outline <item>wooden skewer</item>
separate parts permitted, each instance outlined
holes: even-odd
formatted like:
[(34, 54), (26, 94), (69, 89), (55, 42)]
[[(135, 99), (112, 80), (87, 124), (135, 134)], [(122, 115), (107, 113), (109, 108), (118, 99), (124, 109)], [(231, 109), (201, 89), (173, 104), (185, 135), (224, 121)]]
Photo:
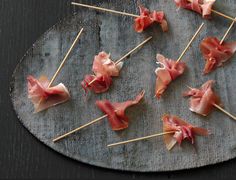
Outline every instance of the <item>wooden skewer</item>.
[[(224, 35), (220, 42), (220, 44), (222, 44), (226, 37), (227, 36), (234, 25), (235, 23), (235, 21), (233, 21)], [(236, 18), (235, 17), (235, 19), (236, 19)]]
[(104, 11), (117, 14), (129, 16), (133, 17), (137, 18), (135, 17), (139, 17), (141, 16), (129, 13), (118, 11), (104, 8), (93, 6), (85, 4), (78, 3), (74, 2), (70, 3), (73, 5), (84, 7), (85, 7), (98, 10), (103, 11)]
[(115, 146), (129, 143), (138, 141), (145, 140), (147, 139), (156, 137), (168, 134), (172, 134), (176, 132), (174, 131), (168, 131), (170, 132), (165, 132), (151, 135), (143, 137), (132, 139), (125, 141), (120, 142), (107, 145), (107, 147), (111, 147)]
[[(214, 103), (212, 103), (213, 106), (217, 108), (217, 109), (221, 111), (233, 119), (236, 120), (236, 116), (233, 115), (218, 105)], [(192, 90), (195, 89), (189, 86), (186, 86), (190, 89)]]
[[(70, 131), (69, 132), (57, 137), (58, 138), (54, 138), (53, 141), (54, 142), (56, 142), (76, 132), (95, 123), (109, 116), (107, 114), (105, 115), (95, 119), (90, 122), (75, 129)], [(140, 93), (144, 94), (143, 95), (145, 94), (145, 90), (142, 90)], [(114, 111), (117, 112), (117, 110)]]
[(88, 123), (75, 129), (70, 131), (70, 132), (67, 133), (57, 137), (58, 138), (53, 139), (53, 142), (56, 142), (74, 133), (86, 127), (99, 121), (107, 117), (108, 115), (107, 114), (105, 115), (100, 117), (96, 119), (95, 119)]
[(186, 47), (177, 60), (176, 63), (178, 63), (182, 58), (190, 46), (191, 44), (197, 36), (204, 25), (204, 23), (202, 23), (196, 32), (193, 36), (191, 40), (189, 42)]
[(211, 11), (218, 15), (219, 15), (230, 20), (235, 21), (236, 21), (236, 19), (227, 15), (220, 12), (212, 9)]
[(69, 55), (74, 47), (80, 36), (83, 30), (83, 28), (82, 28), (75, 39), (70, 48), (66, 54), (59, 67), (54, 75), (51, 80), (48, 86), (49, 87), (50, 87), (59, 73), (64, 65)]
[[(152, 36), (149, 37), (141, 43), (127, 53), (115, 62), (115, 66), (116, 65), (120, 62), (124, 60), (124, 59), (136, 50), (142, 46), (150, 40), (152, 39)], [(97, 80), (95, 79), (97, 78), (95, 78), (87, 85), (90, 85)]]
[(215, 107), (230, 117), (235, 120), (236, 120), (236, 116), (235, 116), (228, 112), (224, 109), (218, 105), (214, 103), (213, 104), (214, 108)]

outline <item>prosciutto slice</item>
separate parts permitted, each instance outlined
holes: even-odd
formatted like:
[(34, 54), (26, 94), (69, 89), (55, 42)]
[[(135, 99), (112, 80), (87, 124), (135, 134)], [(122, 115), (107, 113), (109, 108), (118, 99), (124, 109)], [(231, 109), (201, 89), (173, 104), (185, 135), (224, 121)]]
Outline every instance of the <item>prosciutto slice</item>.
[(108, 119), (111, 127), (114, 131), (122, 130), (128, 128), (129, 120), (129, 119), (125, 114), (125, 110), (129, 107), (135, 105), (139, 103), (143, 97), (145, 92), (143, 91), (139, 94), (138, 94), (134, 100), (130, 100), (120, 103), (111, 103), (110, 101), (106, 100), (104, 100), (96, 101), (96, 104), (101, 111), (108, 115)]
[(170, 115), (165, 115), (162, 117), (163, 123), (163, 132), (169, 132), (173, 131), (173, 134), (168, 134), (164, 135), (164, 141), (168, 150), (171, 150), (176, 144), (177, 142), (180, 146), (182, 142), (182, 141), (186, 139), (190, 141), (193, 145), (194, 143), (194, 141), (195, 135), (206, 136), (209, 134), (209, 131), (203, 128), (196, 127), (188, 123), (176, 116)]
[(156, 87), (155, 94), (158, 99), (160, 99), (162, 95), (167, 88), (170, 83), (178, 77), (183, 74), (186, 67), (185, 63), (181, 62), (176, 63), (176, 61), (166, 58), (162, 55), (161, 54), (157, 54), (156, 58), (157, 60), (157, 64), (159, 64), (163, 67), (158, 67), (155, 71), (155, 72), (157, 76), (156, 83)]
[(202, 85), (200, 89), (192, 88), (184, 93), (183, 95), (186, 97), (189, 96), (190, 98), (190, 104), (189, 102), (190, 107), (190, 111), (194, 112), (201, 115), (206, 116), (213, 110), (214, 106), (213, 104), (217, 104), (217, 105), (221, 106), (220, 98), (216, 95), (212, 88), (214, 81), (212, 80), (210, 80), (208, 81)]
[(53, 106), (66, 102), (70, 97), (68, 90), (62, 83), (58, 84), (57, 86), (51, 87), (48, 88), (49, 82), (49, 81), (46, 76), (41, 76), (38, 80), (32, 76), (31, 75), (27, 77), (28, 83), (28, 97), (32, 102), (34, 104), (35, 112), (39, 112), (47, 109)]
[(135, 19), (134, 26), (135, 31), (140, 33), (144, 31), (145, 29), (151, 25), (156, 22), (156, 23), (160, 24), (161, 27), (163, 31), (164, 32), (168, 31), (168, 26), (166, 18), (165, 20), (165, 15), (163, 11), (155, 11), (151, 12), (146, 8), (142, 6), (139, 6), (140, 14), (140, 16)]
[(202, 15), (202, 17), (207, 19), (210, 18), (211, 14), (212, 7), (215, 2), (215, 0), (174, 0), (177, 6), (183, 8), (194, 11)]
[(236, 50), (236, 41), (234, 42), (229, 42), (231, 43), (223, 42), (221, 45), (219, 40), (215, 37), (207, 37), (202, 41), (200, 45), (200, 49), (203, 55), (206, 62), (204, 70), (204, 74), (210, 73), (211, 72), (216, 69), (216, 68), (221, 66), (233, 56)]
[(110, 54), (108, 54), (105, 52), (100, 52), (99, 54), (95, 56), (93, 64), (92, 70), (94, 73), (94, 75), (86, 75), (84, 79), (81, 83), (82, 86), (85, 91), (90, 90), (95, 92), (96, 93), (101, 93), (107, 91), (112, 83), (112, 77), (116, 77), (119, 76), (119, 73), (123, 65), (123, 62), (121, 62), (117, 64), (110, 59)]

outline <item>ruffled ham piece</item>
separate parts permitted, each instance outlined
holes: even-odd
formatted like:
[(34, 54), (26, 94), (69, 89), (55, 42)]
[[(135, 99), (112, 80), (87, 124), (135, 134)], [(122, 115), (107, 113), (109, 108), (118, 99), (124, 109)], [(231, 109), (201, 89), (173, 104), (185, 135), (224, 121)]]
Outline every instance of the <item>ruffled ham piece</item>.
[(110, 101), (106, 100), (104, 100), (96, 101), (96, 104), (101, 111), (108, 115), (108, 119), (111, 126), (112, 130), (116, 131), (121, 130), (128, 128), (129, 120), (129, 119), (125, 114), (125, 110), (129, 107), (135, 105), (139, 103), (143, 97), (145, 92), (143, 91), (139, 94), (138, 94), (134, 100), (130, 100), (120, 103), (111, 103)]
[(99, 54), (95, 56), (93, 64), (92, 70), (94, 73), (94, 75), (86, 75), (84, 79), (81, 83), (82, 86), (85, 91), (90, 90), (96, 93), (101, 93), (107, 91), (112, 83), (112, 77), (114, 77), (118, 76), (123, 64), (123, 62), (121, 62), (117, 64), (110, 59), (110, 54), (108, 54), (105, 52), (100, 52)]
[(202, 15), (203, 18), (208, 19), (211, 17), (211, 13), (212, 7), (215, 2), (215, 0), (174, 0), (177, 6), (183, 8), (194, 11)]
[(221, 45), (219, 40), (215, 37), (207, 37), (202, 41), (200, 45), (200, 49), (203, 55), (206, 62), (204, 70), (204, 74), (210, 73), (211, 72), (216, 69), (216, 68), (221, 66), (233, 56), (236, 50), (236, 41), (234, 42), (229, 42), (231, 43), (223, 42)]
[(189, 96), (190, 98), (190, 111), (194, 112), (201, 115), (206, 116), (214, 109), (214, 104), (221, 106), (220, 98), (216, 95), (212, 88), (214, 83), (214, 81), (212, 80), (210, 80), (208, 81), (202, 85), (200, 89), (194, 88), (192, 88), (184, 93), (183, 95), (186, 97)]
[(164, 135), (164, 141), (168, 150), (171, 150), (176, 144), (177, 142), (180, 146), (182, 142), (182, 141), (186, 139), (190, 141), (193, 145), (194, 143), (194, 141), (195, 135), (206, 136), (209, 134), (209, 131), (203, 128), (196, 127), (188, 123), (176, 116), (170, 115), (165, 115), (162, 117), (163, 123), (163, 132), (173, 132), (173, 134), (168, 134)]
[(31, 75), (27, 77), (28, 83), (28, 97), (32, 102), (34, 104), (35, 112), (39, 112), (47, 109), (54, 106), (65, 102), (68, 100), (69, 100), (70, 96), (67, 88), (61, 83), (56, 86), (50, 87), (48, 87), (49, 83), (49, 81), (46, 76), (41, 76), (38, 80), (32, 76)]
[(164, 32), (168, 31), (168, 24), (166, 18), (165, 20), (165, 15), (163, 11), (155, 11), (151, 12), (146, 8), (142, 6), (139, 6), (140, 14), (140, 16), (135, 19), (134, 27), (135, 31), (140, 33), (144, 31), (144, 30), (155, 22), (159, 24), (160, 24), (161, 27), (163, 31)]
[(167, 88), (170, 83), (178, 77), (183, 74), (186, 67), (185, 63), (181, 62), (176, 63), (176, 61), (166, 58), (162, 55), (161, 54), (157, 54), (156, 58), (157, 60), (157, 64), (160, 64), (161, 66), (162, 67), (158, 67), (155, 71), (156, 75), (157, 75), (156, 84), (155, 96), (159, 99), (160, 99), (162, 95)]

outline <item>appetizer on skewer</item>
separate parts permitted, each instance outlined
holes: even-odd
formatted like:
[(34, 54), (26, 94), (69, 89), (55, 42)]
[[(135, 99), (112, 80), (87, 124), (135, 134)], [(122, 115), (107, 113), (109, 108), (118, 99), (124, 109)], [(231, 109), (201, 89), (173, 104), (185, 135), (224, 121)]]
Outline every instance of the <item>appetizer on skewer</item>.
[(180, 61), (190, 46), (193, 41), (199, 33), (202, 28), (204, 24), (203, 22), (196, 32), (180, 56), (177, 61), (166, 58), (162, 55), (161, 54), (157, 54), (156, 59), (157, 57), (157, 64), (162, 66), (160, 67), (158, 67), (155, 71), (156, 76), (157, 76), (156, 80), (155, 95), (157, 98), (158, 99), (160, 99), (162, 95), (167, 88), (170, 83), (178, 77), (183, 74), (186, 68), (187, 67), (185, 63), (181, 62)]
[(175, 1), (177, 7), (186, 9), (194, 11), (197, 13), (201, 14), (203, 18), (208, 19), (212, 18), (211, 17), (211, 14), (214, 13), (225, 18), (230, 20), (235, 21), (235, 19), (234, 18), (213, 9), (213, 6), (216, 1), (217, 0), (174, 0), (174, 3)]
[(190, 141), (193, 145), (194, 143), (195, 135), (204, 136), (205, 136), (209, 135), (209, 131), (203, 128), (197, 127), (187, 122), (176, 116), (166, 114), (162, 117), (163, 123), (163, 132), (161, 133), (151, 135), (120, 142), (107, 145), (109, 146), (107, 147), (111, 147), (115, 146), (129, 143), (148, 139), (155, 137), (162, 136), (164, 137), (164, 141), (168, 150), (171, 150), (177, 143), (181, 146), (182, 141), (186, 139)]
[(121, 103), (111, 103), (111, 102), (107, 100), (97, 101), (96, 104), (100, 110), (104, 112), (106, 114), (90, 122), (64, 134), (58, 137), (53, 139), (53, 142), (56, 142), (74, 133), (99, 121), (107, 117), (111, 127), (114, 131), (122, 130), (128, 128), (129, 120), (127, 116), (125, 114), (125, 110), (129, 107), (137, 104), (143, 99), (145, 92), (143, 89), (133, 100), (129, 100)]
[(50, 82), (49, 81), (46, 76), (41, 76), (38, 80), (32, 76), (30, 74), (27, 78), (28, 82), (28, 97), (32, 102), (34, 104), (35, 112), (39, 112), (49, 108), (56, 105), (63, 103), (69, 100), (70, 99), (70, 95), (68, 90), (65, 86), (65, 85), (61, 83), (55, 86), (51, 87), (48, 86)]
[[(104, 52), (101, 52), (97, 55), (95, 56), (92, 69), (95, 75), (86, 75), (84, 79), (81, 83), (82, 87), (87, 93), (87, 89), (94, 91), (96, 93), (101, 93), (107, 91), (112, 83), (112, 77), (116, 77), (119, 76), (119, 73), (123, 65), (123, 62), (116, 63), (110, 59), (110, 55), (103, 51)], [(89, 83), (92, 82), (93, 80), (93, 83)]]
[(83, 28), (82, 28), (75, 39), (65, 56), (56, 72), (52, 78), (50, 82), (46, 76), (41, 76), (38, 80), (31, 75), (30, 74), (27, 78), (28, 84), (28, 97), (32, 102), (34, 105), (35, 112), (39, 112), (47, 109), (56, 105), (66, 102), (70, 97), (68, 89), (61, 83), (56, 86), (51, 87), (51, 86), (67, 60), (70, 53), (74, 47), (80, 36), (83, 30)]
[(176, 62), (177, 61), (166, 58), (162, 55), (158, 53), (156, 57), (157, 61), (156, 63), (162, 67), (158, 67), (155, 71), (156, 76), (157, 76), (156, 80), (155, 95), (158, 99), (160, 99), (162, 95), (167, 88), (169, 84), (181, 75), (183, 74), (186, 68), (186, 64), (183, 62), (176, 63)]
[(203, 55), (205, 61), (206, 61), (203, 74), (207, 74), (210, 73), (218, 67), (220, 67), (233, 56), (236, 50), (236, 41), (232, 42), (226, 42), (224, 41), (230, 30), (233, 26), (235, 22), (236, 21), (233, 21), (230, 26), (221, 40), (221, 42), (218, 38), (214, 37), (208, 37), (204, 39), (203, 40), (200, 45), (200, 49)]
[(140, 5), (139, 8), (140, 12), (140, 16), (136, 18), (135, 17), (134, 23), (134, 27), (135, 31), (140, 33), (143, 32), (143, 31), (154, 23), (156, 23), (160, 24), (161, 27), (163, 32), (167, 32), (168, 30), (168, 24), (166, 18), (165, 20), (165, 15), (163, 11), (155, 11), (151, 12), (146, 8), (144, 6)]
[(123, 65), (123, 60), (132, 53), (139, 48), (149, 41), (152, 37), (149, 37), (137, 46), (127, 53), (125, 55), (115, 62), (110, 59), (110, 55), (105, 52), (100, 52), (94, 59), (92, 70), (94, 73), (94, 75), (86, 75), (84, 79), (81, 83), (82, 86), (86, 93), (87, 93), (88, 89), (96, 93), (102, 93), (108, 90), (112, 83), (112, 77), (116, 77), (119, 76), (119, 73)]
[(201, 115), (206, 116), (210, 114), (214, 108), (214, 107), (225, 113), (227, 115), (235, 120), (236, 120), (236, 117), (231, 114), (222, 108), (222, 105), (219, 96), (214, 92), (212, 87), (213, 87), (214, 82), (213, 80), (209, 80), (200, 87), (199, 89), (195, 88), (187, 87), (191, 90), (189, 90), (183, 93), (183, 96), (186, 97), (190, 97), (189, 107), (190, 111), (194, 112)]
[(176, 4), (176, 6), (180, 8), (180, 7), (186, 9), (194, 11), (202, 15), (203, 18), (208, 19), (211, 17), (212, 9), (212, 7), (215, 2), (215, 0), (174, 0)]
[(203, 128), (198, 127), (191, 125), (193, 124), (188, 123), (180, 118), (176, 116), (168, 115), (164, 115), (162, 119), (163, 121), (163, 132), (175, 131), (174, 132), (176, 133), (172, 134), (165, 134), (164, 137), (164, 141), (168, 150), (170, 150), (178, 143), (180, 146), (182, 142), (184, 139), (189, 140), (193, 145), (194, 143), (194, 141), (195, 135), (204, 136), (205, 136), (209, 135), (209, 131)]
[(134, 27), (135, 31), (139, 33), (143, 32), (143, 31), (154, 23), (156, 22), (156, 23), (160, 24), (161, 27), (163, 31), (164, 32), (168, 31), (168, 24), (163, 11), (154, 11), (150, 12), (148, 9), (141, 5), (139, 6), (140, 14), (141, 15), (137, 15), (119, 11), (108, 9), (100, 7), (92, 6), (90, 5), (73, 2), (70, 4), (74, 5), (89, 8), (102, 11), (118, 14), (123, 15), (130, 16), (135, 18), (134, 23)]

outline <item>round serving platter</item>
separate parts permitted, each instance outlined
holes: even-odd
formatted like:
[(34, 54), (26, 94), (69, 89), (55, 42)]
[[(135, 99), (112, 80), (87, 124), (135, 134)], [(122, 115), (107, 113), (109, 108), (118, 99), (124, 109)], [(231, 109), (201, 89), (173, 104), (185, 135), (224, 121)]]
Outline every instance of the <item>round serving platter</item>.
[[(94, 11), (83, 8), (78, 8), (78, 13), (62, 21), (55, 25), (39, 38), (27, 52), (14, 71), (11, 89), (11, 95), (14, 108), (22, 124), (39, 140), (56, 151), (66, 156), (85, 163), (102, 167), (121, 170), (146, 172), (178, 170), (198, 167), (228, 160), (236, 157), (236, 123), (220, 112), (215, 111), (208, 117), (204, 118), (192, 113), (188, 109), (188, 100), (182, 97), (182, 92), (186, 89), (185, 85), (189, 85), (194, 87), (199, 86), (207, 80), (212, 79), (216, 80), (215, 89), (220, 96), (226, 108), (235, 115), (236, 98), (235, 93), (236, 85), (235, 81), (236, 71), (236, 56), (223, 67), (206, 76), (201, 75), (205, 63), (198, 47), (200, 42), (204, 37), (213, 35), (221, 38), (231, 22), (215, 15), (211, 21), (203, 20), (199, 15), (183, 9), (177, 10), (175, 4), (171, 1), (158, 0), (160, 1), (141, 1), (144, 5), (152, 10), (164, 10), (169, 23), (169, 33), (163, 33), (159, 26), (154, 25), (142, 34), (136, 33), (133, 29), (133, 18)], [(84, 30), (81, 36), (79, 42), (74, 49), (65, 65), (54, 83), (55, 85), (61, 82), (70, 90), (71, 100), (65, 103), (36, 114), (33, 113), (33, 105), (27, 97), (27, 75), (38, 77), (43, 74), (52, 77), (72, 43), (76, 35), (83, 26)], [(86, 98), (80, 84), (85, 74), (90, 74), (94, 56), (103, 50), (111, 53), (112, 59), (116, 60), (141, 42), (150, 35), (154, 36), (152, 40), (125, 60), (123, 68), (119, 77), (114, 79), (113, 84), (108, 92), (101, 94), (89, 93)], [(185, 142), (181, 147), (177, 146), (169, 152), (166, 148), (162, 137), (115, 147), (107, 148), (107, 144), (160, 132), (162, 132), (162, 125), (161, 116), (166, 113), (177, 115), (191, 123), (211, 130), (212, 134), (208, 137), (196, 137), (196, 143), (193, 147), (189, 142)], [(127, 110), (127, 114), (130, 118), (130, 124), (128, 129), (118, 132), (112, 131), (106, 119), (80, 131), (63, 140), (56, 143), (51, 142), (53, 138), (103, 115), (101, 111), (94, 104), (96, 100), (105, 99), (121, 102), (135, 97), (143, 88), (146, 92), (144, 101), (140, 104)], [(172, 83), (161, 100), (157, 101), (154, 97), (155, 82), (156, 76), (154, 72), (156, 67), (155, 58), (157, 52), (176, 60), (202, 21), (205, 21), (205, 26), (182, 60), (188, 64), (188, 69), (184, 75)], [(123, 0), (112, 3), (104, 1), (96, 5), (138, 14), (138, 8), (136, 2)], [(233, 14), (236, 6), (230, 1), (217, 2), (215, 7), (228, 14)], [(236, 40), (235, 30), (232, 30), (227, 40)]]

